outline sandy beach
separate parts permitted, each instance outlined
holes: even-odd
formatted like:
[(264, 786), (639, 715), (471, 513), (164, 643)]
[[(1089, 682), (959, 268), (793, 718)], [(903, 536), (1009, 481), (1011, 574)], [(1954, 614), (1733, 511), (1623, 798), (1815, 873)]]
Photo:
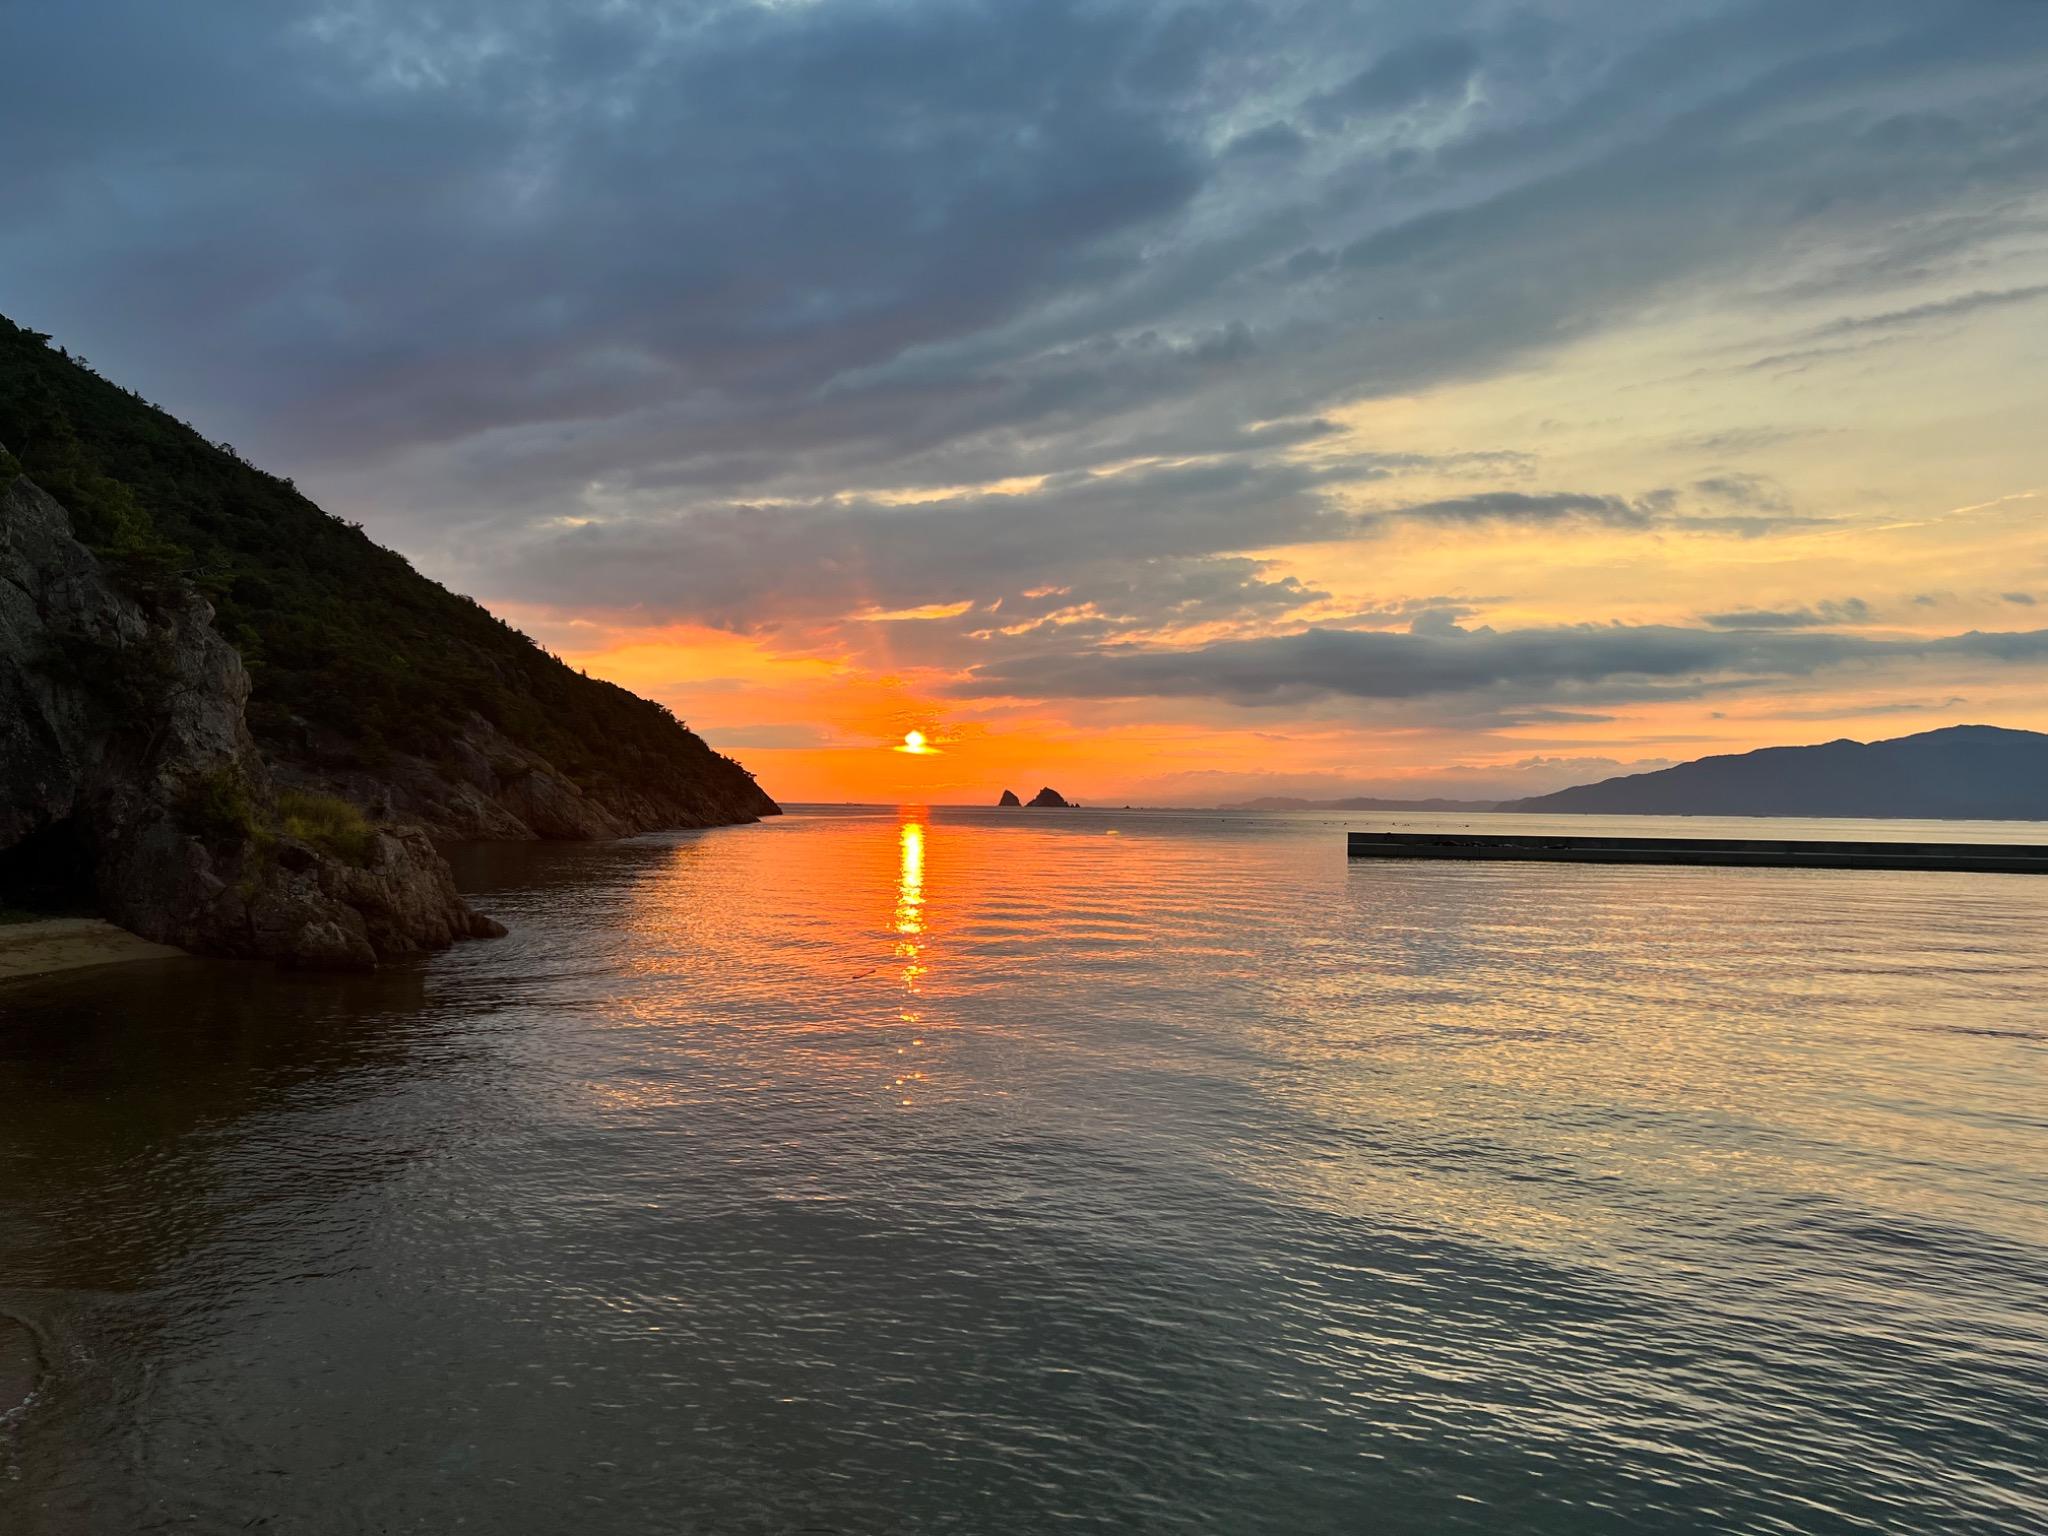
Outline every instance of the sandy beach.
[(185, 953), (175, 947), (151, 942), (98, 918), (56, 918), (0, 925), (0, 982), (55, 972), (121, 962), (168, 958)]

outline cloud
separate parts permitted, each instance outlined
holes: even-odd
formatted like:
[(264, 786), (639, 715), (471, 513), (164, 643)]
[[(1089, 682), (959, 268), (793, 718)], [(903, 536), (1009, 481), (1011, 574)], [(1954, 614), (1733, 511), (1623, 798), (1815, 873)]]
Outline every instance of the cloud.
[(1283, 704), (1321, 697), (1384, 703), (1476, 695), (1506, 701), (1565, 705), (1693, 698), (1758, 681), (1803, 678), (1859, 663), (1962, 659), (2037, 665), (2048, 661), (2048, 631), (1968, 634), (1924, 640), (1876, 640), (1831, 633), (1735, 632), (1667, 626), (1587, 625), (1501, 632), (1434, 628), (1418, 633), (1310, 629), (1294, 634), (1175, 649), (1114, 646), (1024, 656), (974, 668), (959, 690), (969, 694), (1032, 697), (1202, 697), (1249, 705)]
[[(620, 508), (538, 531), (496, 562), (498, 590), (518, 599), (744, 630), (855, 617), (913, 617), (932, 634), (897, 642), (918, 651), (946, 644), (963, 664), (980, 648), (1018, 649), (1030, 634), (1074, 643), (1178, 626), (1271, 623), (1330, 595), (1295, 578), (1269, 579), (1259, 551), (1373, 540), (1397, 525), (1571, 527), (1749, 536), (1810, 521), (1787, 514), (1702, 512), (1678, 489), (1658, 489), (1639, 495), (1486, 491), (1354, 513), (1346, 501), (1359, 485), (1411, 474), (1446, 476), (1490, 469), (1498, 456), (1352, 455), (1307, 459), (1263, 451), (1268, 440), (1283, 450), (1320, 435), (1317, 423), (1281, 423), (1234, 440), (1243, 450), (1198, 461), (1140, 466), (1112, 474), (1065, 474), (1014, 489), (892, 497), (848, 495), (757, 503), (710, 503), (681, 516), (638, 514), (639, 490), (620, 496)], [(1474, 612), (1469, 598), (1419, 597), (1389, 601), (1354, 617), (1360, 625), (1456, 623)], [(1056, 603), (1035, 602), (1024, 595), (1041, 586), (1067, 594)]]
[(1858, 702), (1851, 705), (1838, 705), (1824, 708), (1777, 710), (1764, 717), (1776, 720), (1812, 720), (1829, 721), (1901, 714), (1938, 714), (1951, 712), (1968, 704), (1970, 700), (1958, 694), (1935, 700), (1906, 700), (1877, 703)]
[[(2036, 108), (2048, 25), (2036, 7), (1876, 0), (1855, 10), (1707, 3), (1651, 18), (1618, 0), (1589, 0), (1540, 24), (1470, 0), (1356, 16), (1340, 8), (1069, 0), (587, 7), (556, 0), (493, 8), (458, 0), (219, 5), (188, 16), (133, 0), (29, 8), (16, 47), (41, 65), (0, 99), (9, 219), (0, 250), (8, 301), (154, 396), (184, 401), (216, 433), (342, 485), (370, 460), (388, 501), (397, 459), (423, 503), (538, 515), (602, 469), (631, 479), (805, 496), (871, 483), (917, 459), (956, 482), (1104, 463), (1123, 438), (1173, 438), (1184, 451), (1249, 420), (1311, 415), (1335, 401), (1473, 376), (1606, 324), (1688, 280), (1902, 227), (1980, 244), (1998, 236), (2001, 199), (2034, 183), (2048, 130)], [(1358, 137), (1375, 116), (1464, 101), (1425, 144)]]
[(1702, 621), (1712, 627), (1725, 630), (1781, 630), (1866, 624), (1872, 615), (1870, 605), (1861, 598), (1851, 597), (1846, 599), (1825, 601), (1812, 606), (1786, 610), (1762, 610), (1746, 609), (1703, 615)]
[(1766, 477), (1754, 474), (1730, 472), (1708, 477), (1694, 482), (1693, 490), (1706, 498), (1760, 511), (1781, 512), (1789, 508), (1790, 503), (1782, 488)]
[(1307, 107), (1312, 118), (1324, 128), (1335, 128), (1355, 118), (1395, 112), (1463, 92), (1479, 65), (1479, 50), (1468, 36), (1448, 33), (1418, 37), (1395, 47), (1337, 88), (1315, 97)]
[(1661, 530), (1755, 537), (1788, 528), (1816, 525), (1825, 520), (1789, 514), (1781, 497), (1768, 498), (1762, 482), (1747, 477), (1700, 481), (1693, 490), (1703, 497), (1776, 510), (1734, 513), (1686, 511), (1677, 489), (1661, 488), (1633, 497), (1599, 493), (1490, 491), (1375, 510), (1360, 515), (1354, 522), (1360, 531), (1392, 522), (1416, 522), (1455, 526), (1508, 525), (1526, 527), (1584, 525), (1639, 532)]
[(1647, 530), (1668, 511), (1668, 496), (1632, 500), (1613, 495), (1576, 493), (1528, 493), (1497, 491), (1412, 504), (1381, 515), (1406, 520), (1451, 524), (1514, 523), (1528, 525), (1581, 521), (1612, 527)]
[(595, 521), (538, 538), (506, 566), (516, 596), (621, 612), (633, 608), (735, 628), (866, 610), (894, 611), (1011, 597), (1038, 586), (1084, 587), (1091, 598), (1119, 583), (1159, 621), (1227, 591), (1234, 606), (1260, 589), (1246, 582), (1246, 562), (1198, 563), (1244, 550), (1342, 536), (1343, 522), (1325, 503), (1315, 471), (1299, 464), (1228, 460), (1102, 476), (1069, 476), (1020, 494), (970, 493), (896, 505), (855, 498), (707, 508), (686, 517)]
[(2010, 289), (1986, 291), (1978, 290), (1882, 313), (1844, 317), (1815, 328), (1807, 334), (1817, 338), (1856, 336), (1876, 332), (1893, 333), (1929, 322), (1960, 318), (1982, 311), (2029, 303), (2048, 296), (2048, 284), (2031, 284)]

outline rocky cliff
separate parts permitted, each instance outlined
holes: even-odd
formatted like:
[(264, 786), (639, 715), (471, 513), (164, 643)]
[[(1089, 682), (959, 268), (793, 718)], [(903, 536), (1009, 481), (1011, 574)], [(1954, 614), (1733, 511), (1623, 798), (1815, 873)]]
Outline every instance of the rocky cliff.
[(171, 584), (144, 601), (117, 584), (103, 563), (75, 537), (68, 514), (0, 449), (0, 875), (48, 871), (117, 922), (149, 938), (206, 953), (265, 957), (323, 967), (358, 968), (503, 929), (464, 904), (441, 857), (418, 828), (359, 824), (343, 806), (281, 796), (245, 724), (250, 682), (240, 655), (214, 630), (211, 608), (188, 588)]

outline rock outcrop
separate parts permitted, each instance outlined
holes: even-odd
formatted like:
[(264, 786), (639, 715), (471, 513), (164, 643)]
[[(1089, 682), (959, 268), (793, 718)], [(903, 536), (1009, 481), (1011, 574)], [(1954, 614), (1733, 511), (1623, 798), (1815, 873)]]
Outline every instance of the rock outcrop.
[(1050, 787), (1043, 787), (1028, 803), (1031, 808), (1072, 808), (1071, 803)]
[(1022, 803), (1014, 791), (1006, 789), (1002, 793), (998, 803), (998, 808), (1013, 808), (1020, 807)]
[(246, 726), (249, 678), (237, 651), (214, 630), (210, 606), (180, 583), (138, 599), (74, 536), (67, 512), (0, 453), (0, 861), (35, 854), (75, 871), (105, 915), (147, 938), (204, 953), (255, 956), (321, 967), (358, 968), (504, 929), (468, 908), (424, 831), (402, 826), (367, 828), (345, 855), (293, 834), (276, 813), (276, 785)]

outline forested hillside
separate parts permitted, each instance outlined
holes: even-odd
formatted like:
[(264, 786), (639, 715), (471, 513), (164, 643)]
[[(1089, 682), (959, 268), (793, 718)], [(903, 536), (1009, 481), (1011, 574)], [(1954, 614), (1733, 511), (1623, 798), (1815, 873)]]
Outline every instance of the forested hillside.
[(270, 474), (84, 366), (41, 335), (0, 318), (0, 449), (0, 479), (24, 472), (68, 510), (78, 537), (139, 597), (191, 583), (214, 605), (216, 629), (239, 651), (254, 681), (247, 719), (259, 745), (288, 778), (296, 774), (450, 834), (570, 836), (752, 819), (776, 809), (739, 765), (713, 752), (661, 705), (575, 671), (470, 599), (449, 591)]

